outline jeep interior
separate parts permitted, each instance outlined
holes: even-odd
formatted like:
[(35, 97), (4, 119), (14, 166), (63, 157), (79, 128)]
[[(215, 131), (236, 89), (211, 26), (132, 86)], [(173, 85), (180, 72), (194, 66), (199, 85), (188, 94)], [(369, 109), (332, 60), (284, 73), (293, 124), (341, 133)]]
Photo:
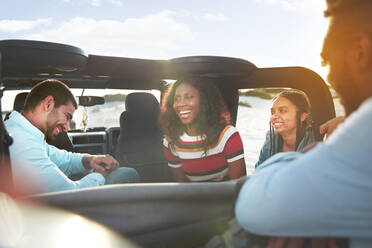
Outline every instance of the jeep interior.
[[(204, 56), (181, 57), (168, 60), (156, 60), (106, 56), (86, 54), (82, 49), (68, 45), (28, 40), (1, 40), (0, 45), (0, 78), (3, 91), (22, 90), (29, 90), (37, 83), (45, 79), (54, 78), (62, 81), (73, 89), (99, 89), (138, 90), (145, 91), (154, 90), (160, 93), (164, 90), (166, 80), (173, 80), (186, 75), (204, 77), (214, 81), (221, 91), (231, 113), (232, 123), (236, 123), (238, 111), (239, 90), (257, 88), (292, 88), (301, 90), (306, 93), (312, 106), (312, 114), (317, 141), (323, 140), (318, 131), (319, 125), (335, 116), (335, 109), (329, 89), (321, 77), (311, 70), (301, 67), (288, 67), (258, 68), (251, 62), (239, 58)], [(114, 230), (143, 247), (200, 247), (214, 235), (222, 232), (234, 215), (234, 204), (240, 188), (246, 178), (234, 181), (215, 183), (175, 183), (165, 174), (151, 179), (151, 171), (159, 166), (166, 166), (166, 161), (138, 161), (133, 163), (134, 168), (141, 168), (149, 173), (146, 178), (147, 183), (115, 185), (52, 193), (31, 196), (32, 199), (90, 218)], [(115, 154), (120, 129), (118, 121), (118, 126), (112, 127), (89, 128), (72, 130), (68, 135), (73, 144), (74, 151), (95, 154)], [(81, 95), (78, 102), (87, 108), (103, 103), (102, 97), (87, 96)]]

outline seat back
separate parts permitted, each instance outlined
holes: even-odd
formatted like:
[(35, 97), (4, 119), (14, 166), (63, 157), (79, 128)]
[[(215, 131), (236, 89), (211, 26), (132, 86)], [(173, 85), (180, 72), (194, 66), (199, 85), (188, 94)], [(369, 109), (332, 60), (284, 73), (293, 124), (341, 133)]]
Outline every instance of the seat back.
[[(13, 107), (13, 111), (21, 112), (23, 110), (26, 98), (28, 94), (28, 92), (22, 92), (17, 94), (14, 100)], [(8, 119), (9, 119), (10, 113), (9, 113), (4, 117), (4, 121)]]
[(115, 156), (122, 166), (131, 167), (136, 169), (141, 177), (141, 182), (163, 182), (170, 181), (170, 170), (168, 169), (166, 160), (164, 155), (162, 143), (162, 133), (158, 125), (159, 103), (152, 94), (140, 92), (138, 93), (131, 93), (126, 97), (125, 104), (126, 111), (123, 112), (120, 117), (120, 134), (118, 138)]
[(18, 93), (15, 98), (13, 106), (13, 110), (20, 112), (23, 110), (27, 95), (28, 95), (28, 92), (20, 92), (22, 93)]

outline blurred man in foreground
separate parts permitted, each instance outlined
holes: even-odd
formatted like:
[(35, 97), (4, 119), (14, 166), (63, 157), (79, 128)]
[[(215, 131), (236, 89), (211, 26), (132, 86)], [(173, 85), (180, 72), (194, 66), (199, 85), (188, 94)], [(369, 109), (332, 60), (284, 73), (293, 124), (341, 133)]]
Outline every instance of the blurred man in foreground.
[(342, 237), (349, 238), (350, 247), (372, 247), (372, 164), (371, 160), (372, 144), (372, 133), (370, 128), (372, 121), (372, 0), (327, 0), (328, 8), (325, 14), (330, 20), (328, 33), (324, 41), (323, 50), (321, 54), (324, 64), (329, 66), (328, 80), (338, 93), (344, 106), (347, 117), (344, 123), (337, 128), (331, 137), (305, 154), (293, 152), (279, 154), (266, 161), (245, 184), (240, 192), (236, 206), (236, 215), (239, 222), (245, 229), (253, 233), (264, 235), (288, 237)]

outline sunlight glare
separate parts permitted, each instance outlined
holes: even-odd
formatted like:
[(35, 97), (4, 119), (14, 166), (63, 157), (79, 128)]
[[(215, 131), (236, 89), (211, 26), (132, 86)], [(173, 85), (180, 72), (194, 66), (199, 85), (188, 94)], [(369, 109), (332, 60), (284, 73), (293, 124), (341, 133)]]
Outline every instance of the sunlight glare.
[(109, 232), (103, 232), (101, 227), (91, 222), (86, 220), (79, 216), (69, 216), (63, 221), (62, 221), (58, 227), (58, 231), (55, 231), (55, 237), (52, 239), (54, 243), (51, 247), (59, 248), (63, 248), (71, 246), (73, 244), (74, 247), (88, 247), (92, 248), (97, 247), (110, 247), (110, 239)]

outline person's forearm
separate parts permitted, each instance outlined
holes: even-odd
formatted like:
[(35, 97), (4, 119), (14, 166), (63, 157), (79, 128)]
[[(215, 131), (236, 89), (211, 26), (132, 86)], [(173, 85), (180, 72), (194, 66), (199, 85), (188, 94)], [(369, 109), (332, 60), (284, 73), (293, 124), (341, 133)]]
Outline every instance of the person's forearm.
[(173, 168), (172, 171), (174, 177), (177, 182), (188, 182), (190, 181), (186, 176), (181, 168)]
[[(290, 178), (291, 176), (284, 172), (290, 161), (297, 157), (298, 153), (291, 152), (279, 154), (269, 159), (258, 168), (251, 178), (247, 180), (239, 194), (236, 206), (236, 215), (239, 222), (244, 228), (251, 232), (263, 235), (270, 235), (279, 234), (284, 235), (295, 234), (297, 229), (292, 225), (297, 222), (300, 226), (300, 220), (299, 215), (307, 209), (303, 207), (302, 202), (297, 202), (298, 194), (302, 195), (302, 190), (296, 190), (300, 188), (299, 182), (294, 183)], [(284, 176), (287, 178), (282, 178)]]
[(235, 179), (239, 179), (241, 177), (246, 175), (246, 167), (245, 163), (244, 158), (243, 158), (236, 161), (232, 162), (229, 163), (229, 176), (231, 180)]

